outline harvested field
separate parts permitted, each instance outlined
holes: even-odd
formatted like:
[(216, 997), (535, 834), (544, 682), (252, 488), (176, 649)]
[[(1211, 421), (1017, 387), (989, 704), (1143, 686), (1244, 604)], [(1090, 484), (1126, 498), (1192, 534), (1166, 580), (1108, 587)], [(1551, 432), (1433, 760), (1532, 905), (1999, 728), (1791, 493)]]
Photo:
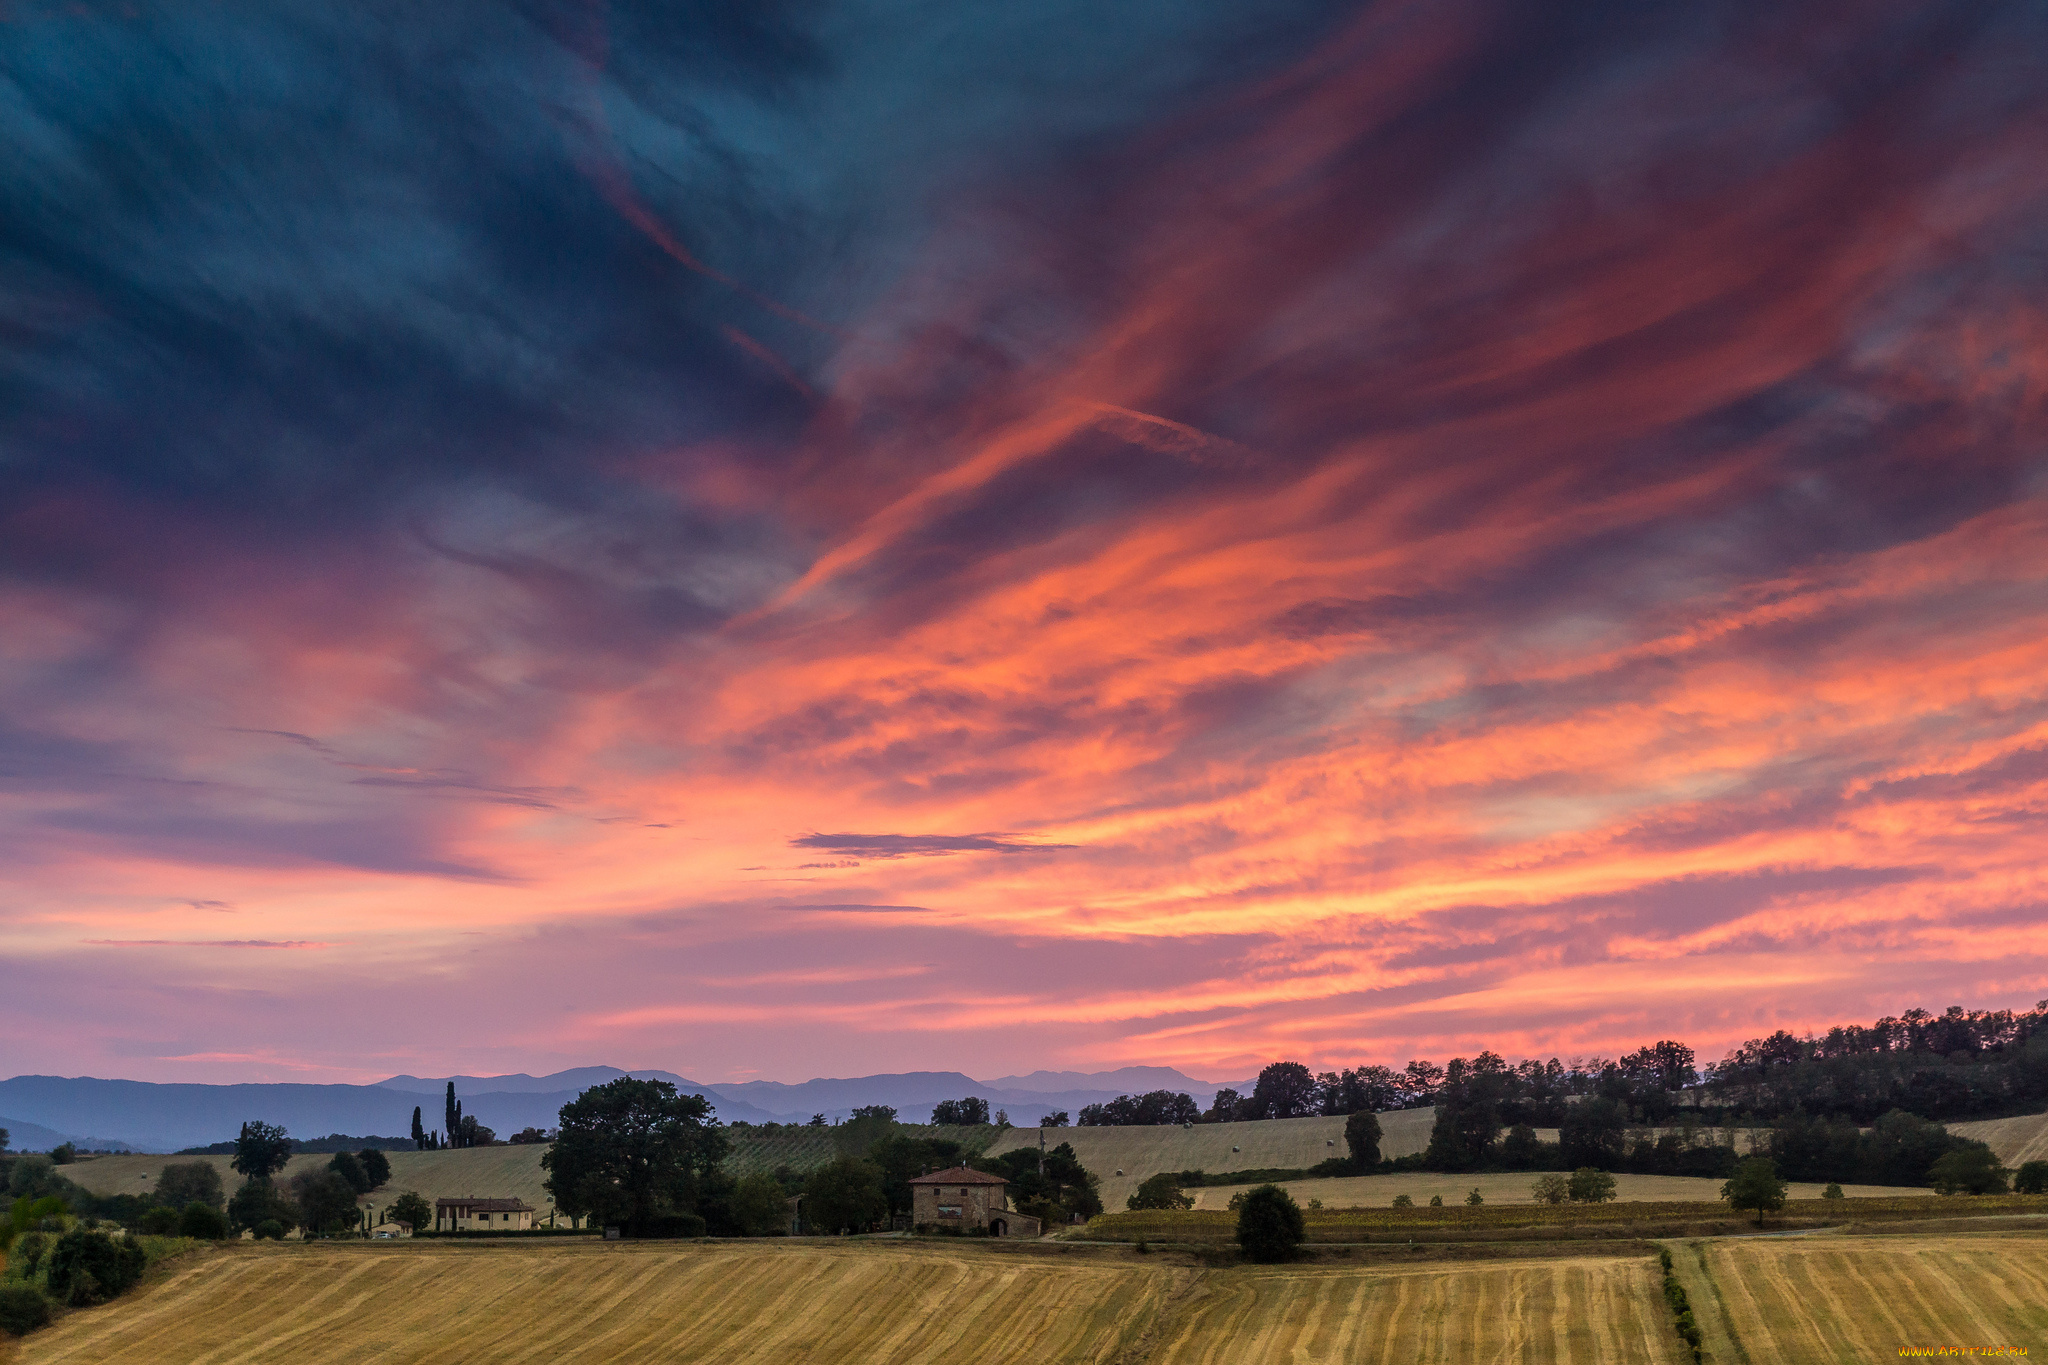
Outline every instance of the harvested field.
[(1108, 1360), (1133, 1341), (1193, 1271), (1069, 1258), (1035, 1260), (919, 1245), (776, 1243), (727, 1245), (555, 1243), (545, 1245), (345, 1244), (235, 1246), (197, 1258), (132, 1298), (74, 1315), (20, 1343), (19, 1365), (95, 1365), (112, 1360), (182, 1365), (233, 1360), (251, 1365), (333, 1365), (364, 1360), (425, 1365), (538, 1362), (888, 1362), (894, 1365)]
[[(543, 1211), (553, 1203), (542, 1186), (545, 1174), (539, 1165), (544, 1145), (509, 1145), (458, 1150), (386, 1153), (393, 1170), (391, 1182), (362, 1201), (381, 1211), (406, 1190), (416, 1191), (429, 1200), (444, 1196), (517, 1197)], [(67, 1166), (64, 1173), (78, 1184), (98, 1194), (150, 1192), (166, 1164), (203, 1161), (216, 1165), (230, 1194), (242, 1182), (225, 1156), (182, 1157), (125, 1155), (101, 1157)], [(301, 1171), (323, 1169), (333, 1158), (328, 1154), (302, 1154), (292, 1157), (281, 1179), (287, 1179)]]
[(11, 1365), (88, 1365), (127, 1359), (159, 1365), (334, 1365), (368, 1359), (399, 1365), (456, 1365), (469, 1362), (805, 1362), (816, 1365), (1105, 1361), (1141, 1358), (1167, 1365), (1273, 1360), (1508, 1359), (1539, 1362), (1678, 1361), (1649, 1257), (1589, 1255), (1440, 1266), (1201, 1269), (1138, 1256), (881, 1243), (559, 1244), (239, 1246), (205, 1253), (174, 1269), (166, 1279), (112, 1305), (75, 1314), (21, 1342)]
[[(1248, 1123), (1198, 1124), (1190, 1129), (1172, 1126), (1058, 1128), (1042, 1130), (1047, 1147), (1069, 1142), (1084, 1166), (1099, 1177), (1105, 1208), (1118, 1211), (1143, 1179), (1158, 1172), (1197, 1169), (1212, 1173), (1265, 1169), (1307, 1169), (1333, 1157), (1345, 1157), (1344, 1117), (1313, 1117)], [(1420, 1154), (1427, 1146), (1435, 1110), (1426, 1108), (1380, 1114), (1383, 1157)], [(992, 1154), (1039, 1144), (1039, 1128), (1008, 1129), (990, 1149)]]
[(1901, 1356), (1903, 1348), (1974, 1347), (1985, 1355), (1994, 1347), (2038, 1348), (2048, 1341), (2048, 1240), (2028, 1235), (1967, 1234), (1942, 1236), (1870, 1238), (1732, 1239), (1671, 1247), (1710, 1345), (1723, 1340), (1736, 1361), (1863, 1361)]
[[(1535, 1173), (1453, 1174), (1417, 1172), (1386, 1175), (1281, 1182), (1302, 1206), (1319, 1198), (1327, 1209), (1386, 1208), (1394, 1198), (1405, 1193), (1419, 1205), (1426, 1205), (1432, 1196), (1441, 1196), (1448, 1205), (1463, 1205), (1469, 1191), (1477, 1187), (1487, 1205), (1535, 1203), (1531, 1190)], [(1712, 1178), (1616, 1174), (1617, 1199), (1624, 1202), (1717, 1202), (1723, 1181)], [(1245, 1186), (1208, 1186), (1189, 1191), (1197, 1209), (1223, 1209)], [(1927, 1190), (1872, 1186), (1844, 1186), (1844, 1193), (1852, 1197), (1924, 1196)], [(1819, 1199), (1824, 1184), (1788, 1184), (1793, 1199)]]
[(1155, 1359), (1162, 1365), (1236, 1365), (1240, 1362), (1351, 1361), (1678, 1362), (1682, 1348), (1668, 1324), (1656, 1264), (1647, 1258), (1578, 1258), (1537, 1262), (1496, 1261), (1452, 1268), (1407, 1268), (1370, 1271), (1290, 1268), (1248, 1269), (1206, 1276), (1185, 1308), (1162, 1333)]
[(1946, 1124), (1950, 1132), (1987, 1143), (2007, 1166), (2015, 1167), (2027, 1160), (2048, 1160), (2048, 1113), (2017, 1117)]

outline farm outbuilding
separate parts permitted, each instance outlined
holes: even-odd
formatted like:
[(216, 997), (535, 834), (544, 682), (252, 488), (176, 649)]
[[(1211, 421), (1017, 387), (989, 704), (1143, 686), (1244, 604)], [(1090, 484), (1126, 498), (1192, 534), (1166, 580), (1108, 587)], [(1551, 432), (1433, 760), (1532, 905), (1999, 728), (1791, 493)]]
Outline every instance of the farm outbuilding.
[(1037, 1237), (1040, 1232), (1040, 1219), (1008, 1209), (1007, 1182), (1001, 1177), (964, 1167), (955, 1167), (910, 1180), (913, 1196), (913, 1225), (921, 1230), (982, 1231), (997, 1237)]
[(484, 1198), (464, 1196), (437, 1198), (435, 1210), (435, 1231), (491, 1230), (495, 1231), (531, 1229), (535, 1208), (516, 1198)]

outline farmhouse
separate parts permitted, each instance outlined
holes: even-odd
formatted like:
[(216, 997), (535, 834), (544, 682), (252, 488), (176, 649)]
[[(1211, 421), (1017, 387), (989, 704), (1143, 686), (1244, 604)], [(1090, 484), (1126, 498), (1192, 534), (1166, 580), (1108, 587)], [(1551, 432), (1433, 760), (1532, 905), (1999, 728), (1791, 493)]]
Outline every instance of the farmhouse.
[(1040, 1219), (1009, 1210), (1006, 1196), (1007, 1182), (1000, 1177), (965, 1167), (956, 1167), (910, 1180), (913, 1193), (913, 1224), (919, 1229), (967, 1231), (980, 1230), (997, 1237), (1034, 1237), (1040, 1234)]
[(436, 1199), (435, 1231), (531, 1229), (535, 1208), (515, 1198), (482, 1198), (467, 1196)]

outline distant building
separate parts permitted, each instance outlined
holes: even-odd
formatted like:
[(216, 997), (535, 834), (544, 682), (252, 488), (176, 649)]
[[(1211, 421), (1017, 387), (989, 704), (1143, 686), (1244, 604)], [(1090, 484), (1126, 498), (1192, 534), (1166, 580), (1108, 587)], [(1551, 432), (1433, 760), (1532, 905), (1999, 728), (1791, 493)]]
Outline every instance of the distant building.
[(530, 1229), (533, 1225), (534, 1208), (517, 1199), (464, 1197), (444, 1197), (436, 1200), (435, 1231)]
[(1037, 1237), (1041, 1231), (1040, 1219), (1010, 1210), (1007, 1203), (1007, 1181), (998, 1176), (964, 1167), (956, 1167), (910, 1180), (913, 1196), (913, 1225), (921, 1230), (986, 1231), (988, 1235), (1000, 1237)]

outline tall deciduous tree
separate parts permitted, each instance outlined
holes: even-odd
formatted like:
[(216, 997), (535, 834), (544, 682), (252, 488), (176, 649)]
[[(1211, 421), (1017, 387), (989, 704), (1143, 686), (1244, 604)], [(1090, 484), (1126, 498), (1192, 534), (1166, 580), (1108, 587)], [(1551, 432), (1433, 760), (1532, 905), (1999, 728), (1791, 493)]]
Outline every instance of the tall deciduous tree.
[(208, 1160), (167, 1164), (158, 1179), (154, 1195), (160, 1203), (179, 1210), (193, 1202), (203, 1202), (217, 1209), (223, 1205), (225, 1194), (223, 1183), (217, 1167)]
[(712, 1106), (700, 1095), (679, 1095), (672, 1083), (623, 1077), (590, 1089), (561, 1109), (558, 1137), (542, 1158), (548, 1189), (562, 1212), (623, 1224), (643, 1236), (660, 1214), (694, 1212), (700, 1184), (726, 1155), (726, 1135), (712, 1118)]
[(1786, 1186), (1778, 1176), (1775, 1164), (1769, 1157), (1751, 1157), (1738, 1165), (1733, 1177), (1722, 1186), (1721, 1197), (1736, 1209), (1754, 1209), (1757, 1213), (1757, 1224), (1762, 1225), (1764, 1213), (1782, 1208), (1786, 1201)]
[(389, 1182), (391, 1175), (390, 1161), (382, 1150), (375, 1148), (366, 1148), (356, 1154), (369, 1181), (369, 1189), (374, 1190), (380, 1188)]
[(1345, 1126), (1345, 1142), (1353, 1164), (1362, 1167), (1379, 1165), (1380, 1158), (1381, 1127), (1375, 1115), (1369, 1112), (1361, 1111), (1349, 1114)]
[(1261, 1071), (1248, 1104), (1250, 1119), (1277, 1119), (1313, 1115), (1319, 1111), (1320, 1099), (1315, 1077), (1304, 1064), (1294, 1062), (1275, 1062)]
[(829, 1235), (840, 1231), (863, 1232), (888, 1215), (888, 1202), (884, 1192), (882, 1171), (869, 1161), (843, 1157), (809, 1174), (804, 1187), (804, 1216), (814, 1229)]
[(389, 1216), (394, 1221), (408, 1226), (416, 1233), (423, 1231), (432, 1225), (434, 1218), (433, 1207), (415, 1191), (405, 1191), (391, 1206)]
[(256, 1121), (242, 1123), (231, 1164), (233, 1169), (249, 1178), (265, 1180), (285, 1166), (292, 1154), (292, 1144), (283, 1127)]

